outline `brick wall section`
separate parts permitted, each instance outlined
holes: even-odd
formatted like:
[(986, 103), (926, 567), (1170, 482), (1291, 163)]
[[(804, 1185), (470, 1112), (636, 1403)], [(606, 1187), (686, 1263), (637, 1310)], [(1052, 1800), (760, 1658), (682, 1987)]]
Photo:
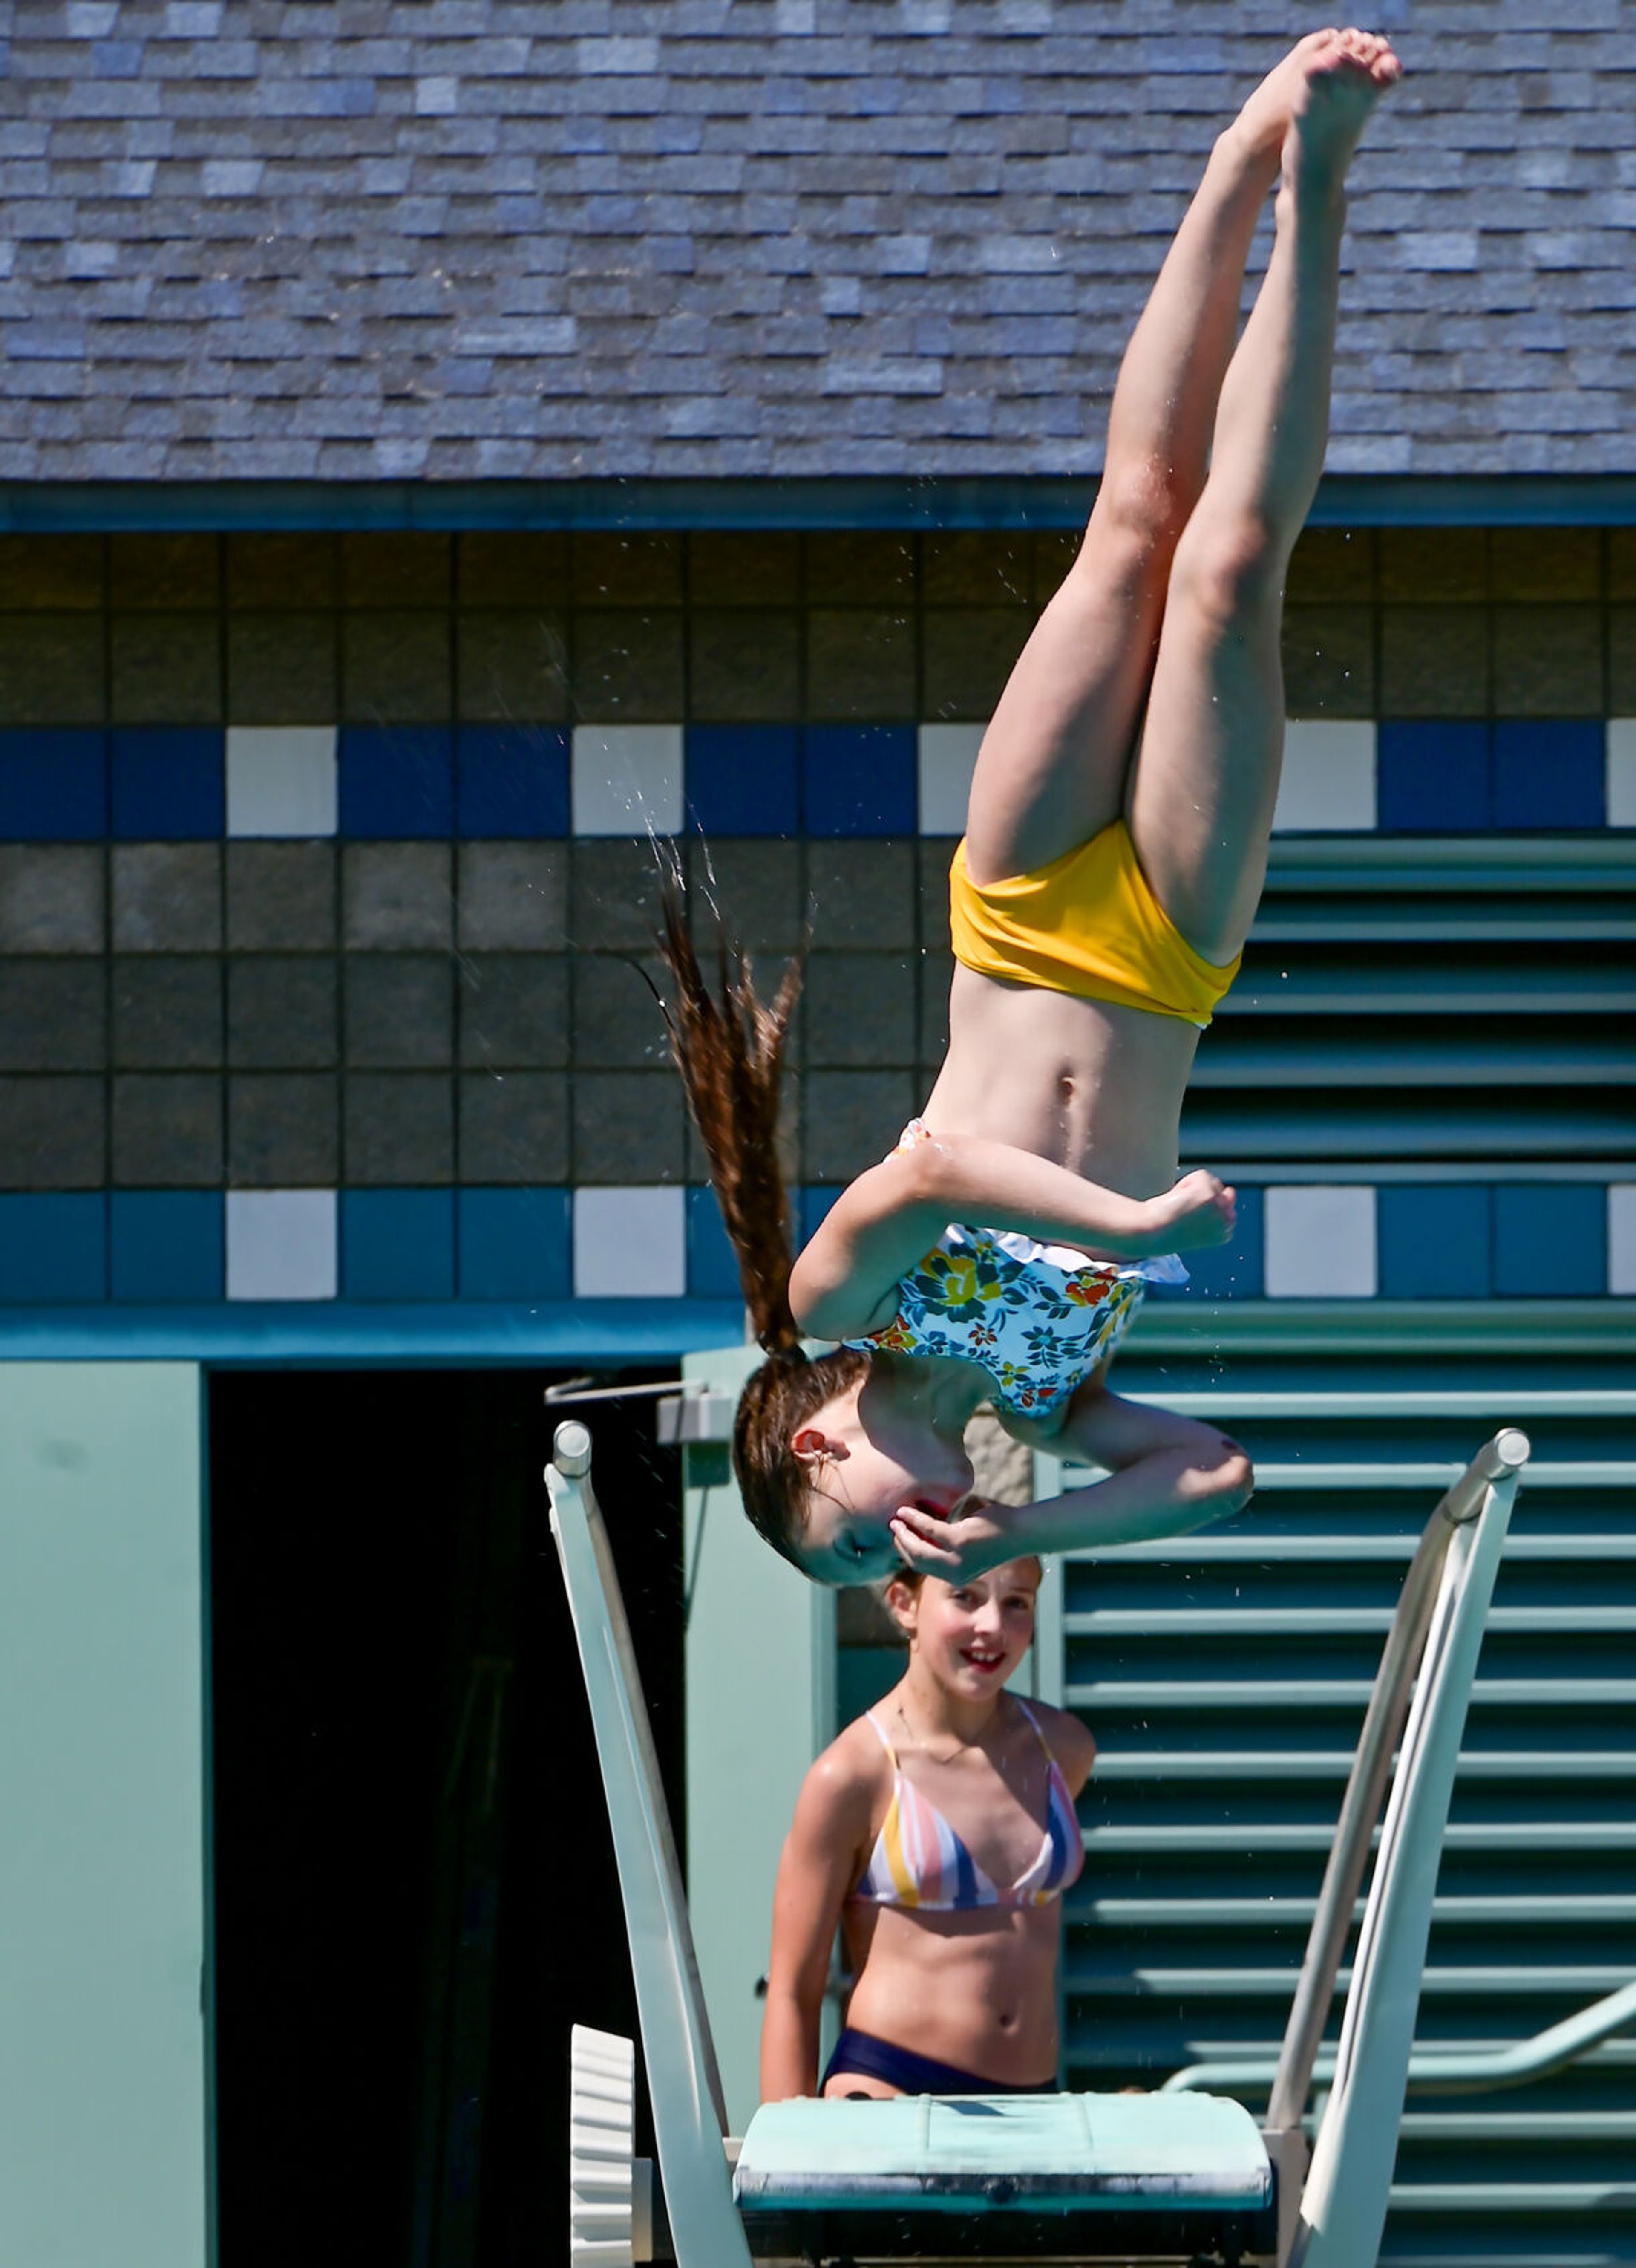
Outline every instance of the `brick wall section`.
[[(654, 866), (645, 843), (615, 838), (456, 839), (447, 822), (439, 839), (117, 839), (0, 842), (0, 1186), (17, 1190), (640, 1184), (702, 1180), (642, 969), (653, 970)], [(0, 729), (167, 727), (319, 723), (436, 726), (500, 721), (813, 724), (981, 719), (1072, 549), (1058, 536), (735, 535), (671, 536), (98, 536), (0, 539)], [(1290, 711), (1314, 718), (1573, 718), (1636, 713), (1636, 538), (1619, 532), (1314, 533), (1299, 549), (1288, 593)], [(874, 1156), (922, 1092), (941, 1049), (946, 981), (945, 839), (724, 837), (712, 846), (723, 897), (766, 962), (790, 948), (809, 900), (818, 925), (790, 1088), (789, 1169), (805, 1183), (840, 1181)]]
[[(0, 480), (403, 479), (1082, 473), (1095, 469), (1116, 358), (1215, 132), (1290, 40), (1289, 11), (1258, 0), (1229, 9), (1055, 0), (350, 0), (343, 9), (238, 0), (16, 0), (0, 64), (0, 318), (7, 358)], [(1628, 178), (1636, 148), (1636, 26), (1616, 0), (1513, 0), (1501, 15), (1434, 0), (1400, 27), (1409, 80), (1373, 128), (1357, 170), (1331, 464), (1348, 473), (1600, 473), (1636, 470), (1636, 359), (1630, 323)], [(275, 670), (351, 671), (355, 696), (404, 653), (385, 622), (340, 657), (294, 621), (261, 658)], [(209, 653), (179, 630), (163, 661), (208, 698)], [(114, 650), (130, 695), (158, 661), (136, 633)], [(448, 657), (418, 653), (417, 681), (430, 700)]]

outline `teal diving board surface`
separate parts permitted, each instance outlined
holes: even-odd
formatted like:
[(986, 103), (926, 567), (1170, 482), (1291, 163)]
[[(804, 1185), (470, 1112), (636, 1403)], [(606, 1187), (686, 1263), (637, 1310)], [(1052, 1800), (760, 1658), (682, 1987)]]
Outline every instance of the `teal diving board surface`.
[(899, 2098), (889, 2101), (801, 2100), (762, 2105), (750, 2123), (738, 2156), (734, 2192), (742, 2209), (783, 2213), (911, 2211), (969, 2214), (988, 2208), (1017, 2208), (1037, 2214), (1181, 2206), (1255, 2216), (1273, 2202), (1269, 2159), (1254, 2121), (1236, 2102), (1207, 2095), (1043, 2095)]

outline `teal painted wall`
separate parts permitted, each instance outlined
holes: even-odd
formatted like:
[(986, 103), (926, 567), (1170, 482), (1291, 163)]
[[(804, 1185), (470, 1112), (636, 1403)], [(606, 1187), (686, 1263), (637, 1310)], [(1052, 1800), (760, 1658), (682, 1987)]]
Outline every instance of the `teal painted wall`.
[[(686, 1866), (688, 1896), (701, 1976), (733, 2132), (741, 2134), (759, 2100), (759, 2055), (763, 2003), (755, 1988), (768, 1967), (773, 1894), (779, 1857), (805, 1771), (834, 1734), (834, 1594), (809, 1582), (768, 1548), (746, 1522), (723, 1445), (688, 1450), (686, 1470)], [(735, 1396), (760, 1351), (741, 1347), (688, 1358), (683, 1367), (688, 1380)], [(826, 2002), (823, 2041), (833, 2044), (834, 2007)]]
[(207, 2257), (206, 2051), (202, 1996), (205, 1924), (202, 1602), (202, 1425), (200, 1371), (193, 1365), (15, 1365), (0, 1366), (0, 2259), (30, 2268), (200, 2268)]

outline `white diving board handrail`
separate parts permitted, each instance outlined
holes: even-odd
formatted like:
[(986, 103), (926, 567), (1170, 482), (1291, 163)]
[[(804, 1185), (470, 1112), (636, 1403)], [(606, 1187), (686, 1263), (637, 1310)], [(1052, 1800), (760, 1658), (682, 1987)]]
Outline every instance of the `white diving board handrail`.
[(1241, 2058), (1195, 2065), (1166, 2082), (1169, 2090), (1273, 2082), (1266, 2133), (1285, 2165), (1301, 2155), (1301, 2128), (1357, 1896), (1389, 1778), (1391, 1787), (1337, 2050), (1324, 2059), (1331, 2088), (1295, 2225), (1280, 2214), (1292, 2268), (1373, 2268), (1384, 2223), (1403, 2103), (1415, 2063), (1412, 2043), (1437, 1876), (1471, 1685), (1519, 1476), (1530, 1452), (1525, 1435), (1508, 1427), (1488, 1442), (1438, 1504), (1407, 1572), (1368, 1705), (1280, 2058), (1272, 2073)]
[[(595, 1733), (620, 1873), (666, 2214), (677, 2268), (751, 2268), (751, 2256), (731, 2192), (722, 2091), (701, 1989), (686, 1899), (638, 1671), (606, 1532), (590, 1485), (591, 1436), (572, 1420), (558, 1427), (547, 1474), (552, 1516)], [(585, 2263), (630, 2258), (629, 2247), (576, 2246)]]
[[(1488, 1443), (1441, 1500), (1409, 1569), (1368, 1712), (1275, 2079), (1266, 2140), (1280, 2170), (1278, 2260), (1290, 2268), (1374, 2268), (1385, 2217), (1405, 2088), (1422, 2061), (1411, 2054), (1435, 1885), (1471, 1688), (1519, 1476), (1530, 1451), (1524, 1435), (1507, 1428)], [(679, 2268), (750, 2268), (752, 2255), (728, 2179), (722, 2102), (684, 1894), (610, 1546), (589, 1484), (590, 1437), (581, 1425), (559, 1427), (548, 1482), (557, 1541), (592, 1714), (619, 1861), (670, 2234)], [(1308, 2172), (1302, 2119), (1370, 1842), (1389, 1778), (1391, 1787), (1338, 2049), (1323, 2058), (1331, 2090)], [(1194, 2066), (1167, 2082), (1169, 2090), (1251, 2081), (1239, 2060)], [(1578, 2019), (1578, 2036), (1611, 2012), (1598, 2037), (1625, 2021), (1624, 1993)], [(629, 2248), (578, 2247), (585, 2268), (630, 2258)]]
[[(1635, 1979), (1529, 2038), (1496, 2048), (1424, 2050), (1410, 2058), (1407, 2093), (1443, 2095), (1497, 2091), (1546, 2076), (1580, 2059), (1604, 2040), (1636, 2025), (1636, 1983)], [(1278, 2073), (1278, 2062), (1271, 2056), (1211, 2058), (1178, 2072), (1165, 2082), (1165, 2091), (1253, 2089), (1271, 2084)], [(1337, 2051), (1321, 2049), (1310, 2072), (1313, 2083), (1327, 2089), (1335, 2076)]]

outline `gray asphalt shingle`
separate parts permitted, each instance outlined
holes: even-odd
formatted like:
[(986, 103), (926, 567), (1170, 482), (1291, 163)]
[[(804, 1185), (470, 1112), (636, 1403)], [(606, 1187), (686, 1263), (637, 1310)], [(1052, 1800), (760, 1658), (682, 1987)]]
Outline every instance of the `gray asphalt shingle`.
[[(0, 92), (0, 479), (496, 476), (1071, 474), (1095, 470), (1115, 359), (1218, 124), (1289, 36), (1286, 14), (1258, 0), (347, 0), (344, 7), (264, 0), (16, 0)], [(1373, 126), (1356, 172), (1330, 466), (1341, 473), (1635, 472), (1636, 10), (1625, 0), (1394, 0), (1410, 79)]]

